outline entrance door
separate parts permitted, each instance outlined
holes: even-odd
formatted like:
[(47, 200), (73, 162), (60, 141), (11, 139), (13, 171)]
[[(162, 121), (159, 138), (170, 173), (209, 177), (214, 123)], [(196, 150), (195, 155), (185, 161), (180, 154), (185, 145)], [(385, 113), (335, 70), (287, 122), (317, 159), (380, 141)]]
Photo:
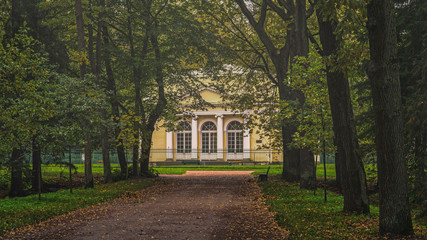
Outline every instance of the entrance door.
[(202, 140), (202, 147), (201, 160), (215, 160), (217, 155), (217, 130), (216, 126), (213, 122), (209, 121), (203, 124), (201, 128)]

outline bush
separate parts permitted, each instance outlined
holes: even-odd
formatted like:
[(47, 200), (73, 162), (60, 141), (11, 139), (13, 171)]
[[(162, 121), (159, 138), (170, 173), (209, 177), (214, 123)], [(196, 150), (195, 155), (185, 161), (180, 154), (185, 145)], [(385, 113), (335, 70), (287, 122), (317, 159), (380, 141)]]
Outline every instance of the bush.
[(113, 182), (116, 182), (121, 180), (121, 170), (119, 169), (113, 169), (112, 172), (112, 178)]

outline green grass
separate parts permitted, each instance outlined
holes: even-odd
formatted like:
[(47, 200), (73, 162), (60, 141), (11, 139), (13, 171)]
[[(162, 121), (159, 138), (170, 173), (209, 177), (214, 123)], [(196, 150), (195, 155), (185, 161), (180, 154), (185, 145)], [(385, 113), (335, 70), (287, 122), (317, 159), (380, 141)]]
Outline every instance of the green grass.
[[(69, 168), (67, 166), (61, 165), (42, 165), (42, 174), (43, 176), (60, 174), (62, 171), (62, 174), (68, 175)], [(101, 164), (92, 164), (92, 172), (95, 174), (100, 173), (98, 174), (103, 174), (103, 165)], [(77, 173), (84, 173), (84, 164), (74, 164), (74, 165), (77, 169), (76, 168)], [(112, 169), (116, 168), (119, 168), (119, 164), (111, 164)], [(74, 169), (73, 172), (74, 174)]]
[[(326, 203), (324, 201), (324, 189), (319, 189), (315, 196), (312, 191), (300, 189), (297, 184), (290, 184), (279, 181), (269, 181), (271, 182), (260, 183), (263, 192), (266, 196), (266, 200), (270, 207), (270, 210), (274, 212), (279, 225), (290, 231), (290, 239), (374, 239), (378, 238), (378, 207), (371, 206), (371, 215), (360, 215), (342, 212), (343, 201), (343, 197), (337, 193), (327, 192), (328, 199)], [(416, 225), (416, 230), (418, 234), (426, 233), (426, 227)]]
[(33, 195), (25, 197), (13, 198), (14, 199), (7, 198), (0, 200), (0, 236), (13, 229), (28, 225), (34, 224), (50, 218), (59, 215), (81, 208), (116, 198), (126, 191), (134, 191), (146, 188), (153, 185), (153, 180), (137, 180), (133, 181), (122, 181), (111, 184), (106, 184), (98, 185), (93, 189), (74, 189), (72, 194), (66, 189), (53, 193), (42, 194), (41, 202), (38, 199), (38, 195)]
[[(335, 164), (326, 164), (326, 175), (328, 179), (335, 179), (336, 174), (335, 169)], [(324, 168), (323, 164), (318, 164), (316, 167), (316, 173), (317, 177), (322, 177), (323, 180), (324, 172)]]
[[(184, 174), (188, 171), (254, 171), (253, 174), (266, 173), (268, 165), (178, 165), (174, 166), (157, 166), (153, 168), (161, 174), (177, 174), (179, 175)], [(282, 165), (271, 165), (270, 168), (269, 174), (281, 174)]]
[[(188, 171), (253, 171), (255, 175), (262, 173), (266, 173), (267, 169), (269, 165), (174, 165), (170, 166), (157, 166), (153, 168), (161, 174), (175, 174), (179, 175), (184, 174)], [(326, 164), (327, 169), (326, 174), (328, 180), (335, 178), (335, 164)], [(268, 174), (275, 175), (280, 175), (282, 172), (282, 165), (270, 165), (270, 170)], [(317, 165), (316, 170), (317, 177), (323, 179), (324, 173), (323, 165)]]

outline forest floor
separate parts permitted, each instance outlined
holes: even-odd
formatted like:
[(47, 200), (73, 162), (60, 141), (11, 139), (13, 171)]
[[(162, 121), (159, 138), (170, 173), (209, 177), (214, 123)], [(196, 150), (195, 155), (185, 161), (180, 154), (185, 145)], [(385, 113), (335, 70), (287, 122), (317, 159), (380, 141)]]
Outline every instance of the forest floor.
[(273, 213), (268, 211), (268, 207), (264, 202), (260, 189), (250, 171), (189, 171), (183, 175), (162, 175), (156, 182), (155, 186), (136, 192), (127, 192), (117, 199), (62, 215), (36, 225), (25, 227), (11, 232), (3, 239), (285, 239), (290, 233), (276, 224)]

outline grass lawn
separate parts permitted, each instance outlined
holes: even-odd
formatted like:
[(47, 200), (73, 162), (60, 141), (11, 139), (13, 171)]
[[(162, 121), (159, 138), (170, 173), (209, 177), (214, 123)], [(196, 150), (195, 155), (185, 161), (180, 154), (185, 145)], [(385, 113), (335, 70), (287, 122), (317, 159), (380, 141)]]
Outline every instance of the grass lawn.
[(94, 189), (74, 189), (72, 194), (66, 189), (60, 190), (54, 193), (44, 193), (40, 202), (37, 195), (15, 198), (11, 199), (7, 198), (0, 200), (0, 236), (4, 235), (7, 231), (24, 226), (34, 224), (55, 216), (63, 214), (81, 208), (116, 198), (126, 191), (134, 191), (146, 188), (153, 185), (153, 180), (136, 180), (132, 181), (120, 181), (115, 183), (96, 185)]
[[(332, 192), (328, 192), (328, 201), (324, 203), (323, 189), (319, 189), (314, 196), (313, 191), (301, 190), (297, 184), (290, 184), (279, 181), (272, 181), (268, 182), (260, 183), (262, 190), (265, 195), (271, 211), (275, 213), (279, 225), (290, 231), (290, 239), (378, 239), (378, 207), (371, 206), (371, 215), (359, 215), (348, 213), (342, 213), (343, 199), (341, 195)], [(414, 222), (416, 234), (423, 236), (419, 239), (427, 238), (427, 227), (419, 225)]]
[[(176, 174), (178, 175), (185, 174), (186, 171), (254, 171), (253, 174), (257, 175), (261, 173), (266, 173), (267, 169), (269, 165), (177, 165), (173, 166), (156, 166), (153, 168), (161, 174)], [(335, 179), (335, 164), (326, 164), (326, 175), (328, 180), (332, 180)], [(282, 172), (282, 165), (270, 165), (270, 168), (269, 174), (274, 175), (280, 175)], [(316, 170), (317, 178), (323, 180), (324, 172), (323, 165), (317, 165)]]
[[(152, 167), (156, 170), (161, 174), (183, 174), (187, 171), (254, 171), (253, 175), (254, 174), (258, 174), (266, 172), (269, 165), (167, 165), (163, 166), (158, 166)], [(57, 176), (61, 176), (68, 177), (68, 167), (64, 166), (54, 165), (42, 165), (42, 176), (45, 177)], [(335, 164), (326, 164), (327, 170), (327, 177), (331, 179), (335, 177)], [(270, 170), (269, 174), (275, 175), (277, 174), (281, 174), (282, 170), (282, 165), (270, 165)], [(94, 174), (103, 174), (103, 164), (92, 164), (92, 170)], [(316, 171), (317, 177), (323, 177), (324, 173), (323, 169), (323, 165), (317, 165)], [(77, 173), (84, 173), (84, 164), (75, 164)], [(111, 164), (112, 169), (119, 169), (119, 164)], [(0, 170), (0, 175), (6, 174), (6, 170)], [(75, 173), (74, 169), (72, 173)]]
[[(161, 174), (177, 174), (179, 175), (184, 174), (188, 171), (254, 171), (253, 175), (254, 174), (266, 173), (268, 165), (179, 165), (175, 166), (157, 166), (153, 168)], [(270, 168), (269, 174), (281, 174), (282, 165), (271, 165)]]

